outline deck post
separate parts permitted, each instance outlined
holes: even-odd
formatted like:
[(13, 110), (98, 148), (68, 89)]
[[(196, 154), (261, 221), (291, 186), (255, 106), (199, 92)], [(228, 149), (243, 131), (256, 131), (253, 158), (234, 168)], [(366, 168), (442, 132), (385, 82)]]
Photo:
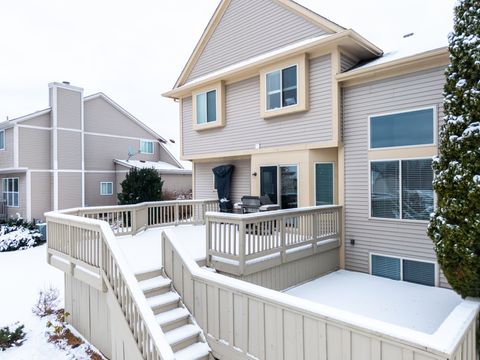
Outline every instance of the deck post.
[(281, 259), (282, 263), (285, 263), (286, 261), (286, 232), (285, 221), (285, 217), (282, 216), (279, 220), (280, 224), (280, 244), (281, 250), (280, 248), (281, 254)]
[(206, 233), (206, 266), (209, 267), (211, 266), (211, 255), (210, 251), (211, 247), (211, 229), (210, 227), (211, 223), (209, 217), (205, 216), (204, 217), (205, 221)]
[(243, 276), (245, 269), (245, 262), (246, 236), (245, 222), (243, 219), (240, 221), (239, 228), (239, 274)]

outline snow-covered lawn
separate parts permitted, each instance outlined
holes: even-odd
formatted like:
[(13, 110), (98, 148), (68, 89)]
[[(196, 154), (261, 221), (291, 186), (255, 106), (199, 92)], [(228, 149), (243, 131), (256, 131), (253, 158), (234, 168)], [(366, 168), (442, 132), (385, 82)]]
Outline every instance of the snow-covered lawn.
[(396, 281), (362, 273), (340, 270), (304, 284), (289, 289), (285, 293), (377, 320), (429, 334), (434, 333), (443, 322), (462, 301), (461, 297), (451, 290), (414, 284), (408, 282)]
[(70, 351), (61, 350), (53, 344), (48, 342), (45, 334), (48, 318), (40, 318), (32, 313), (32, 307), (36, 303), (40, 290), (54, 287), (58, 289), (61, 297), (61, 306), (63, 307), (64, 290), (63, 273), (47, 264), (46, 259), (46, 244), (31, 249), (8, 252), (0, 252), (0, 327), (6, 326), (16, 322), (20, 322), (25, 325), (26, 341), (19, 348), (12, 348), (0, 353), (0, 358), (7, 360), (26, 360), (89, 359), (85, 353), (85, 349), (81, 347)]

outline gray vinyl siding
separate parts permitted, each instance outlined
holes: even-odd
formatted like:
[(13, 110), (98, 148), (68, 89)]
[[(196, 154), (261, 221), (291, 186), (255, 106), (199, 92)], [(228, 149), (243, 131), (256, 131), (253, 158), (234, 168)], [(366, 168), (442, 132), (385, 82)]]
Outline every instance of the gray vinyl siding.
[(194, 163), (194, 199), (208, 199), (217, 198), (217, 193), (214, 189), (214, 181), (212, 169), (217, 166), (222, 165), (231, 164), (235, 166), (232, 178), (232, 188), (231, 192), (233, 202), (239, 202), (243, 195), (250, 195), (251, 187), (251, 164), (250, 159), (246, 159), (242, 160), (217, 160), (207, 163)]
[(229, 151), (253, 150), (258, 143), (264, 148), (298, 144), (315, 143), (332, 139), (332, 97), (331, 74), (331, 57), (328, 55), (310, 60), (310, 86), (309, 91), (310, 105), (308, 111), (269, 119), (260, 118), (260, 80), (259, 76), (251, 78), (226, 86), (226, 125), (221, 128), (199, 131), (192, 130), (192, 101), (191, 97), (183, 99), (183, 145), (184, 155), (187, 159), (191, 155), (218, 153)]
[[(127, 159), (128, 156), (129, 146), (137, 151), (139, 147), (139, 140), (102, 136), (85, 134), (85, 170), (115, 170), (113, 159)], [(135, 159), (140, 160), (158, 161), (159, 146), (155, 146), (155, 153), (151, 155), (145, 154), (138, 154), (134, 156)]]
[(82, 176), (80, 172), (70, 172), (66, 173), (58, 173), (58, 186), (59, 206), (59, 210), (82, 206)]
[(81, 117), (82, 95), (79, 91), (68, 90), (59, 88), (57, 90), (57, 126), (62, 128), (81, 129)]
[(41, 169), (46, 170), (51, 169), (51, 136), (52, 132), (49, 130), (45, 130), (26, 128), (19, 127), (19, 167), (27, 167), (30, 169)]
[(81, 142), (81, 133), (79, 132), (68, 131), (58, 130), (58, 168), (68, 170), (81, 170), (82, 153)]
[[(345, 179), (346, 265), (347, 269), (365, 272), (369, 272), (369, 252), (409, 257), (415, 259), (436, 260), (432, 242), (426, 235), (427, 222), (394, 221), (369, 219), (369, 174), (368, 151), (368, 115), (404, 110), (422, 107), (435, 106), (438, 111), (438, 121), (443, 118), (442, 99), (442, 94), (444, 82), (443, 68), (438, 68), (355, 86), (344, 89), (344, 133), (345, 155)], [(443, 276), (441, 276), (441, 286), (448, 285)], [(350, 245), (350, 239), (355, 239), (355, 246)]]
[(0, 174), (0, 190), (1, 188), (0, 198), (3, 199), (3, 178), (19, 178), (18, 184), (19, 196), (18, 207), (7, 207), (7, 211), (8, 217), (12, 218), (16, 218), (17, 214), (25, 219), (27, 214), (26, 211), (26, 177), (25, 173), (13, 173), (9, 174)]
[(341, 72), (344, 72), (349, 70), (355, 66), (358, 62), (358, 59), (355, 58), (350, 56), (343, 53), (342, 52), (340, 58), (341, 68)]
[[(131, 119), (118, 110), (101, 97), (99, 97), (84, 101), (84, 128), (86, 132), (98, 133), (123, 136), (143, 138), (146, 139), (154, 139), (154, 137)], [(138, 148), (138, 143), (135, 147)]]
[(203, 75), (253, 57), (305, 39), (326, 34), (325, 30), (291, 11), (272, 0), (232, 0), (193, 68), (187, 81), (190, 81)]
[(52, 173), (48, 172), (31, 172), (31, 214), (33, 219), (38, 219), (45, 220), (44, 213), (52, 209), (52, 195), (51, 193)]
[(0, 150), (0, 168), (12, 168), (14, 164), (14, 155), (13, 132), (14, 132), (13, 128), (7, 128), (9, 129), (5, 129), (5, 148), (4, 150)]
[(45, 114), (37, 116), (28, 120), (24, 121), (21, 122), (21, 125), (35, 126), (46, 127), (51, 127), (51, 112)]
[[(116, 174), (113, 172), (109, 173), (85, 173), (85, 200), (86, 206), (98, 206), (117, 205), (117, 197)], [(100, 182), (113, 182), (113, 195), (100, 195)]]

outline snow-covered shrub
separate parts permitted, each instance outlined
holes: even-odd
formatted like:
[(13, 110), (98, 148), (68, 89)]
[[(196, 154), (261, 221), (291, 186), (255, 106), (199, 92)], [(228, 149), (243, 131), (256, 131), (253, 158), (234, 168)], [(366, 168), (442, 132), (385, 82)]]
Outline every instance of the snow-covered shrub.
[(192, 192), (191, 190), (177, 191), (173, 191), (165, 190), (162, 195), (162, 199), (165, 200), (191, 200), (192, 198)]
[(3, 351), (11, 347), (17, 346), (21, 346), (25, 340), (24, 325), (16, 323), (15, 324), (1, 328), (0, 329), (0, 351)]
[(27, 249), (41, 244), (45, 242), (42, 238), (42, 234), (39, 232), (34, 223), (28, 222), (20, 218), (15, 219), (10, 219), (4, 224), (0, 224), (0, 252), (8, 251), (21, 250)]
[(434, 187), (437, 194), (437, 210), (431, 216), (428, 233), (434, 243), (438, 261), (451, 286), (463, 297), (480, 297), (480, 3), (476, 0), (459, 0), (456, 5), (455, 12), (454, 32), (449, 35), (449, 49), (451, 62), (446, 71), (446, 81), (444, 89), (444, 104), (445, 122), (441, 129), (440, 140), (440, 156), (434, 160), (433, 167), (435, 172)]
[(53, 287), (49, 288), (44, 290), (39, 291), (39, 297), (36, 304), (33, 306), (32, 311), (34, 314), (40, 317), (44, 317), (58, 312), (59, 302), (60, 302), (59, 297), (59, 290)]

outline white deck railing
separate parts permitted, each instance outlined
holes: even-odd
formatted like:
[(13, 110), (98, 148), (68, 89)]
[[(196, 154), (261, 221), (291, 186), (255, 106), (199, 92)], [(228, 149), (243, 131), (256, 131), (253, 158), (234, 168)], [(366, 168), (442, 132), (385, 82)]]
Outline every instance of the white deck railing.
[[(51, 212), (46, 214), (48, 237), (48, 262), (82, 279), (91, 285), (104, 291), (112, 290), (123, 312), (132, 334), (144, 358), (148, 360), (174, 360), (174, 355), (145, 298), (134, 276), (131, 272), (116, 241), (115, 236), (133, 234), (147, 227), (165, 226), (177, 224), (190, 224), (203, 223), (206, 211), (216, 210), (218, 201), (210, 200), (200, 200), (196, 201), (174, 201), (145, 203), (134, 205), (68, 209), (61, 212)], [(63, 261), (55, 261), (58, 257)]]
[(212, 199), (206, 200), (182, 200), (151, 202), (147, 202), (131, 205), (124, 205), (100, 207), (75, 208), (62, 211), (65, 214), (75, 215), (107, 222), (111, 227), (114, 235), (126, 235), (135, 234), (144, 229), (153, 227), (186, 224), (203, 224), (205, 220), (204, 216), (207, 211), (218, 211), (218, 200)]
[(307, 254), (314, 253), (317, 246), (327, 239), (341, 239), (341, 226), (342, 206), (317, 206), (303, 208), (244, 214), (214, 213), (210, 212), (205, 215), (206, 233), (206, 243), (207, 265), (211, 265), (214, 259), (226, 262), (233, 265), (237, 275), (244, 274), (249, 264), (275, 257), (280, 257), (282, 263), (286, 261), (288, 252), (305, 249), (312, 249)]
[(376, 359), (381, 360), (404, 359), (453, 360), (476, 359), (475, 331), (479, 305), (473, 301), (465, 301), (457, 307), (432, 335), (368, 318), (335, 308), (316, 303), (200, 268), (182, 247), (182, 242), (176, 241), (174, 233), (165, 230), (162, 234), (162, 255), (165, 272), (172, 280), (174, 286), (204, 332), (215, 355), (226, 355), (230, 359)]

